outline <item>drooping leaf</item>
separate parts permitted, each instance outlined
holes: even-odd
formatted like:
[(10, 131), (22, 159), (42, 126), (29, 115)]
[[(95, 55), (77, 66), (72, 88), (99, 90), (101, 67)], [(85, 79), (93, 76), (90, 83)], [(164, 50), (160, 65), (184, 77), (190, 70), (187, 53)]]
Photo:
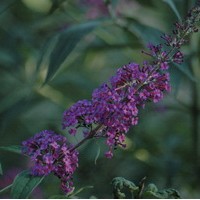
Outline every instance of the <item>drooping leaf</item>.
[(11, 194), (12, 198), (19, 199), (23, 198), (24, 199), (28, 198), (31, 193), (41, 182), (44, 178), (44, 176), (35, 176), (31, 175), (29, 171), (28, 170), (24, 170), (26, 171), (23, 171), (19, 174), (18, 174), (14, 180), (12, 185)]
[(37, 61), (36, 68), (37, 71), (40, 69), (41, 65), (45, 58), (46, 57), (48, 57), (53, 47), (52, 47), (54, 44), (56, 39), (55, 35), (53, 38), (48, 38), (44, 43), (41, 49), (40, 50), (39, 57)]
[(181, 21), (181, 17), (177, 8), (173, 0), (163, 0), (164, 2), (168, 4), (173, 11), (177, 17), (179, 21)]
[(130, 43), (118, 44), (114, 44), (110, 45), (102, 42), (101, 44), (93, 43), (89, 46), (88, 46), (86, 50), (89, 52), (89, 51), (92, 52), (104, 52), (119, 49), (117, 50), (128, 48), (126, 47), (131, 47), (131, 46), (135, 48), (141, 47), (142, 46), (140, 42), (138, 41), (134, 41)]
[(1, 150), (7, 151), (15, 153), (21, 154), (21, 146), (17, 145), (12, 145), (10, 146), (1, 146), (0, 149)]
[(54, 75), (61, 65), (72, 51), (76, 46), (81, 39), (83, 37), (90, 32), (101, 23), (98, 21), (92, 21), (94, 22), (89, 22), (82, 24), (76, 25), (72, 27), (61, 33), (58, 37), (58, 39), (55, 46), (52, 51), (50, 57), (50, 61), (46, 78), (45, 83), (47, 83)]
[(135, 20), (128, 18), (129, 23), (130, 22), (129, 26), (129, 30), (136, 34), (139, 38), (141, 38), (144, 44), (145, 45), (146, 45), (151, 41), (153, 43), (157, 44), (161, 43), (162, 40), (160, 36), (163, 35), (163, 32), (153, 27), (152, 27), (142, 24), (139, 22)]

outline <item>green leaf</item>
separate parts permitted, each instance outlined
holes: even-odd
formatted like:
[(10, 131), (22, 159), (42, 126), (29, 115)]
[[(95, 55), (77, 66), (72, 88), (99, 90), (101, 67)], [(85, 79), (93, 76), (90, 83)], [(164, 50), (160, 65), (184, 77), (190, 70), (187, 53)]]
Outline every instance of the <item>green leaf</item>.
[(1, 150), (12, 152), (16, 153), (21, 154), (21, 146), (17, 145), (12, 145), (10, 146), (1, 146), (0, 149)]
[(1, 162), (0, 165), (0, 175), (3, 175), (3, 172)]
[(18, 174), (14, 180), (12, 185), (11, 194), (12, 198), (19, 199), (23, 199), (28, 198), (28, 197), (31, 193), (41, 182), (44, 178), (44, 176), (35, 176), (31, 175), (29, 171), (28, 170), (24, 170), (26, 171), (23, 171), (19, 174)]
[(157, 199), (171, 199), (171, 198), (175, 199), (179, 199), (180, 197), (180, 196), (179, 192), (174, 189), (170, 188), (162, 190), (159, 191), (156, 185), (151, 183), (152, 184), (150, 184), (146, 187), (145, 191), (142, 196), (143, 198), (148, 199), (146, 198), (150, 199), (148, 198), (152, 199), (150, 198)]
[(132, 196), (137, 195), (137, 194), (139, 191), (139, 187), (137, 186), (132, 182), (122, 177), (117, 177), (112, 180), (113, 190), (114, 198), (118, 198), (122, 199), (126, 197), (126, 194), (121, 191), (122, 189), (126, 188), (131, 192)]
[(188, 65), (190, 65), (186, 63), (182, 63), (181, 65), (175, 63), (174, 66), (184, 75), (192, 81), (195, 82), (197, 81), (194, 77)]
[(152, 183), (148, 185), (146, 189), (147, 191), (156, 192), (158, 191), (158, 189), (156, 185)]
[(181, 17), (174, 2), (173, 0), (163, 0), (164, 2), (168, 4), (175, 14), (179, 20), (180, 21), (182, 21)]
[(42, 46), (42, 49), (41, 47), (39, 55), (36, 66), (36, 71), (38, 72), (42, 64), (42, 62), (46, 59), (44, 58), (49, 56), (51, 52), (53, 47), (51, 46), (55, 45), (55, 37), (51, 38), (49, 38), (46, 40)]
[(161, 43), (162, 40), (160, 36), (164, 33), (157, 29), (140, 23), (135, 20), (128, 18), (127, 18), (130, 23), (129, 26), (129, 30), (135, 34), (140, 38), (143, 40), (143, 44), (146, 45), (151, 41), (153, 43), (157, 43), (155, 44)]
[(166, 198), (167, 199), (171, 198), (172, 199), (180, 199), (181, 197), (178, 191), (174, 189), (170, 188), (167, 189), (163, 190), (162, 190), (159, 192), (161, 196)]
[(91, 21), (93, 22), (89, 22), (82, 24), (76, 25), (68, 29), (62, 33), (58, 36), (58, 39), (51, 53), (50, 57), (50, 61), (46, 78), (45, 83), (47, 83), (54, 75), (61, 65), (72, 51), (76, 46), (83, 36), (84, 36), (90, 32), (101, 23), (98, 21)]
[(179, 199), (181, 198), (179, 192), (174, 189), (169, 188), (169, 189), (162, 190), (157, 192), (150, 191), (146, 191), (143, 195), (143, 198), (158, 199)]

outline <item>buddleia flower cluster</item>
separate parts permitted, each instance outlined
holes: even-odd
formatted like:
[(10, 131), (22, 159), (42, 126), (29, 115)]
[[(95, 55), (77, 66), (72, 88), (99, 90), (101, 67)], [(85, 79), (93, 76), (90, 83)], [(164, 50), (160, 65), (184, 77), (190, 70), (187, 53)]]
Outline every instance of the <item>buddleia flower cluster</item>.
[[(90, 135), (93, 129), (100, 125), (99, 129), (95, 131), (93, 137), (106, 137), (106, 143), (109, 147), (109, 151), (106, 153), (106, 157), (111, 158), (113, 154), (113, 149), (120, 145), (120, 146), (125, 147), (124, 140), (125, 142), (125, 135), (132, 125), (136, 125), (138, 122), (138, 111), (141, 106), (144, 107), (146, 102), (152, 101), (157, 102), (163, 98), (163, 91), (170, 91), (169, 80), (169, 74), (164, 72), (158, 72), (156, 71), (152, 72), (153, 66), (147, 63), (142, 66), (135, 63), (130, 63), (118, 69), (116, 75), (111, 78), (108, 83), (103, 84), (93, 92), (91, 101), (87, 100), (78, 101), (78, 102), (64, 112), (63, 121), (63, 127), (64, 129), (69, 127), (69, 133), (75, 135), (80, 127), (84, 127), (86, 129), (83, 133), (87, 130), (89, 135)], [(136, 89), (140, 84), (144, 85), (140, 88)]]
[(164, 44), (148, 44), (149, 52), (142, 52), (154, 59), (149, 62), (146, 61), (142, 64), (130, 63), (119, 68), (115, 74), (109, 80), (93, 91), (91, 100), (80, 100), (69, 108), (63, 112), (62, 128), (74, 136), (79, 133), (83, 134), (83, 139), (74, 145), (69, 144), (66, 138), (51, 131), (44, 131), (36, 135), (23, 143), (23, 153), (31, 157), (34, 164), (31, 171), (35, 175), (47, 175), (51, 172), (61, 180), (61, 187), (65, 193), (71, 192), (73, 189), (72, 176), (78, 166), (78, 152), (76, 149), (86, 141), (93, 138), (104, 138), (109, 150), (104, 154), (108, 158), (112, 158), (114, 150), (119, 146), (125, 148), (125, 137), (131, 126), (137, 125), (139, 119), (138, 114), (140, 109), (145, 107), (146, 103), (150, 102), (157, 103), (163, 98), (165, 92), (170, 92), (170, 77), (167, 71), (172, 63), (182, 64), (184, 56), (180, 49), (181, 46), (187, 42), (187, 38), (191, 33), (199, 31), (195, 26), (200, 19), (200, 6), (199, 2), (195, 7), (190, 10), (186, 18), (181, 22), (175, 22), (175, 27), (171, 34), (165, 34), (160, 37), (164, 40)]
[(198, 31), (195, 25), (199, 20), (200, 7), (197, 6), (191, 9), (186, 18), (183, 22), (176, 22), (172, 34), (164, 34), (160, 37), (164, 40), (164, 44), (155, 44), (149, 43), (148, 46), (149, 52), (142, 52), (154, 59), (151, 63), (145, 61), (142, 65), (135, 63), (130, 63), (118, 69), (116, 73), (108, 82), (104, 83), (98, 88), (93, 91), (91, 100), (82, 100), (77, 102), (64, 112), (63, 117), (63, 129), (68, 129), (70, 134), (75, 135), (80, 128), (84, 127), (83, 135), (89, 138), (98, 137), (104, 137), (109, 148), (105, 154), (107, 158), (112, 158), (113, 154), (113, 150), (117, 148), (117, 146), (125, 147), (125, 135), (129, 130), (132, 125), (136, 125), (138, 122), (138, 112), (140, 108), (144, 108), (145, 104), (149, 102), (153, 102), (156, 103), (162, 99), (165, 92), (170, 92), (170, 86), (169, 81), (170, 77), (167, 71), (171, 63), (181, 64), (183, 61), (183, 54), (180, 50), (180, 47), (187, 42), (187, 36), (191, 33)]
[(51, 173), (58, 177), (61, 181), (61, 187), (64, 192), (68, 193), (72, 191), (73, 189), (72, 175), (78, 166), (78, 153), (76, 150), (70, 151), (71, 147), (67, 141), (66, 137), (55, 133), (54, 131), (45, 130), (35, 135), (31, 138), (27, 140), (22, 143), (22, 153), (31, 157), (32, 162), (33, 161), (34, 165), (32, 168), (32, 174), (36, 176), (40, 176), (47, 175)]

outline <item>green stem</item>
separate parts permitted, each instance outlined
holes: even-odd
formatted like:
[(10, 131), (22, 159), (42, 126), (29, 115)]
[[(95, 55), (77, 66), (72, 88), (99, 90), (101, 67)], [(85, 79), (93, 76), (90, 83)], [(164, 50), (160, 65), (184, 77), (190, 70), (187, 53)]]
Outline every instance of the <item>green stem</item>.
[(71, 152), (78, 148), (80, 146), (88, 140), (94, 137), (97, 132), (103, 127), (103, 124), (99, 124), (96, 128), (89, 133), (88, 136), (83, 139), (72, 148), (70, 150)]

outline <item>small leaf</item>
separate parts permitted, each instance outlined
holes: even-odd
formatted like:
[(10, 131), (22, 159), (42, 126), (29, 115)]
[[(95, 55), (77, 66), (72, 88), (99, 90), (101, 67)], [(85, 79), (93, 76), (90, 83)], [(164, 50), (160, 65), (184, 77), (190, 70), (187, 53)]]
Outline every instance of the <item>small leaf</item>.
[(122, 199), (126, 197), (126, 194), (121, 191), (124, 188), (126, 188), (131, 192), (132, 196), (136, 196), (139, 191), (139, 187), (137, 186), (132, 182), (122, 177), (117, 177), (112, 180), (113, 190), (114, 198), (118, 198)]
[(100, 155), (101, 150), (99, 144), (98, 146), (97, 152), (95, 158), (95, 159), (96, 160), (94, 161), (96, 166), (97, 162), (97, 161)]
[(2, 150), (16, 153), (21, 154), (21, 146), (17, 145), (12, 145), (10, 146), (4, 146), (0, 147), (0, 150)]
[(174, 2), (172, 1), (174, 0), (162, 0), (169, 5), (179, 20), (179, 21), (183, 21), (181, 19), (181, 17)]
[(15, 177), (15, 178), (12, 185), (11, 194), (12, 198), (18, 199), (22, 198), (23, 199), (28, 198), (28, 197), (31, 193), (41, 182), (44, 178), (44, 176), (34, 176), (30, 174), (30, 171), (26, 170), (24, 171), (23, 171)]
[(0, 165), (0, 175), (3, 175), (3, 172), (1, 162)]
[(91, 21), (93, 22), (89, 22), (82, 24), (76, 25), (68, 29), (59, 35), (56, 44), (51, 53), (50, 57), (50, 61), (46, 78), (45, 83), (49, 81), (53, 76), (68, 56), (76, 46), (83, 36), (84, 36), (90, 32), (97, 26), (99, 25), (99, 21)]

